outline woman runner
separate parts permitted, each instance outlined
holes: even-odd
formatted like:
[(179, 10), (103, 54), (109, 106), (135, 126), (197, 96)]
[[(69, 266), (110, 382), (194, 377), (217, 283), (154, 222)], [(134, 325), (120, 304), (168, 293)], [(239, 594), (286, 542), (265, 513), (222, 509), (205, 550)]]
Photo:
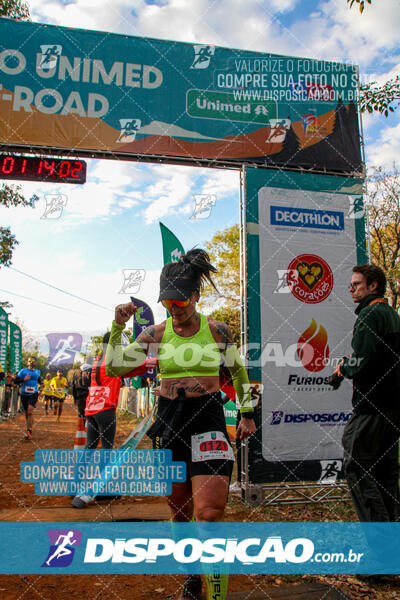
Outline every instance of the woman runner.
[[(122, 350), (121, 337), (125, 325), (136, 311), (136, 306), (132, 303), (117, 306), (106, 354), (106, 371), (108, 375), (121, 376), (143, 361), (148, 350), (155, 352), (158, 357), (161, 381), (157, 418), (149, 433), (155, 448), (171, 448), (173, 461), (186, 461), (187, 481), (173, 484), (172, 494), (167, 498), (173, 522), (189, 522), (194, 515), (197, 522), (216, 522), (223, 521), (234, 457), (227, 433), (219, 388), (219, 371), (222, 360), (229, 369), (241, 407), (242, 416), (237, 431), (238, 438), (245, 439), (255, 431), (249, 381), (229, 328), (225, 323), (216, 321), (197, 312), (196, 306), (205, 283), (209, 282), (216, 289), (210, 274), (217, 270), (211, 264), (208, 254), (204, 250), (194, 249), (183, 255), (178, 262), (165, 264), (161, 274), (159, 299), (172, 315), (160, 324), (146, 328), (131, 345)], [(185, 580), (181, 600), (197, 600), (201, 594), (201, 575), (191, 575)]]

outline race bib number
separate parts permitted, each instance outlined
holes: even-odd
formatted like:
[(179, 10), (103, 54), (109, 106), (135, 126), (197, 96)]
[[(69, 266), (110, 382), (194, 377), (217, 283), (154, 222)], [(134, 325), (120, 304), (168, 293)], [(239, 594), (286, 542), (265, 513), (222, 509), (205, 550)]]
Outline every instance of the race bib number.
[(35, 387), (27, 387), (29, 386), (25, 387), (25, 393), (26, 393), (30, 394), (35, 393)]
[(62, 393), (63, 392), (63, 388), (56, 388), (56, 392), (58, 393)]
[(46, 392), (50, 392), (51, 390), (51, 388), (44, 388), (45, 393)]
[(216, 432), (208, 432), (191, 436), (192, 462), (199, 462), (218, 459), (221, 460), (234, 460), (234, 455), (233, 450), (226, 438), (223, 432), (218, 431)]

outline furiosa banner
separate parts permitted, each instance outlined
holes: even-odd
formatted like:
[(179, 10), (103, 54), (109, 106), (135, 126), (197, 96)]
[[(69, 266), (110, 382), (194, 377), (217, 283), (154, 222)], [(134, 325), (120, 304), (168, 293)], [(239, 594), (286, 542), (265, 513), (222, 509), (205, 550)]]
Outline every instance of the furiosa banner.
[(184, 43), (1, 19), (0, 24), (0, 142), (9, 150), (26, 147), (37, 150), (72, 150), (76, 155), (93, 154), (132, 158), (175, 160), (196, 164), (203, 162), (218, 164), (250, 163), (302, 167), (345, 172), (361, 171), (361, 163), (357, 103), (357, 70), (354, 65), (217, 47), (209, 45)]

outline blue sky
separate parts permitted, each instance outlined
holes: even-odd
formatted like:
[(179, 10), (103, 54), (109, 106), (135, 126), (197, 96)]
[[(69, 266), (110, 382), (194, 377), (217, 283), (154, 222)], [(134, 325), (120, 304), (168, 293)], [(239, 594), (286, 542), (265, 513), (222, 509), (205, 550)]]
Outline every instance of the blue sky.
[[(186, 249), (201, 245), (217, 231), (238, 222), (239, 173), (233, 171), (128, 162), (88, 160), (88, 182), (83, 186), (23, 184), (23, 192), (28, 195), (36, 193), (39, 199), (34, 208), (0, 209), (1, 223), (10, 225), (20, 243), (14, 254), (13, 267), (105, 307), (101, 309), (53, 290), (12, 270), (1, 269), (1, 288), (67, 309), (63, 310), (0, 292), (1, 297), (14, 303), (11, 319), (20, 318), (31, 331), (44, 332), (56, 331), (99, 332), (111, 323), (114, 306), (128, 298), (119, 292), (123, 283), (122, 269), (142, 269), (147, 272), (139, 295), (151, 303), (157, 319), (163, 319), (164, 311), (156, 304), (159, 272), (162, 265), (161, 240), (158, 223), (159, 219), (177, 234)], [(39, 22), (143, 36), (223, 46), (359, 64), (362, 80), (382, 82), (400, 72), (400, 52), (398, 40), (400, 13), (397, 0), (374, 1), (360, 16), (357, 6), (350, 10), (344, 0), (213, 0), (113, 0), (81, 0), (74, 2), (51, 0), (32, 0), (30, 4), (32, 19)], [(377, 114), (363, 117), (367, 164), (390, 166), (400, 153), (400, 111), (387, 118)], [(45, 193), (67, 195), (67, 205), (58, 221), (41, 219), (45, 206)], [(213, 194), (217, 201), (207, 220), (190, 220), (194, 205), (194, 195)]]

